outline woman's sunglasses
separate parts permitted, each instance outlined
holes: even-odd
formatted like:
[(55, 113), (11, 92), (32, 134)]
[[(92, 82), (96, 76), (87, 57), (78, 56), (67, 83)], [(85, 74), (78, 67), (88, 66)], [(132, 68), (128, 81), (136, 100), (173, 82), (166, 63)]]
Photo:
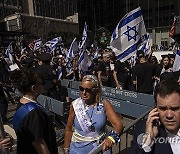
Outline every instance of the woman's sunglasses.
[(92, 88), (84, 88), (81, 86), (79, 86), (80, 91), (83, 92), (84, 90), (89, 93), (92, 92)]

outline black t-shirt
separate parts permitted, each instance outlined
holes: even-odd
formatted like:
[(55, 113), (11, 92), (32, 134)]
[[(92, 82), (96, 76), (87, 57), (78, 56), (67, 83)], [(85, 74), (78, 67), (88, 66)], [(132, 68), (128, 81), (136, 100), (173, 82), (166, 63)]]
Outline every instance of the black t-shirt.
[(36, 73), (37, 73), (43, 76), (43, 77), (45, 81), (45, 87), (44, 85), (45, 90), (49, 90), (53, 88), (54, 87), (53, 80), (53, 79), (57, 79), (56, 73), (52, 66), (45, 64), (40, 65), (38, 68), (37, 66)]
[(102, 61), (99, 63), (98, 70), (98, 71), (102, 71), (101, 76), (101, 78), (103, 86), (111, 86), (111, 82), (112, 74), (110, 66), (110, 63)]
[(109, 63), (102, 61), (99, 63), (98, 70), (98, 71), (102, 71), (102, 75), (101, 73), (102, 76), (108, 76), (106, 77), (110, 76), (111, 68), (110, 67), (110, 63)]
[(136, 80), (137, 77), (137, 92), (146, 93), (151, 93), (153, 90), (153, 77), (155, 74), (155, 68), (153, 64), (152, 63), (148, 63), (147, 62), (143, 63), (140, 63), (136, 65), (133, 69), (132, 74), (132, 80)]
[[(38, 139), (44, 139), (45, 143), (46, 143), (49, 150), (51, 154), (58, 154), (57, 146), (56, 141), (56, 135), (52, 124), (51, 119), (45, 112), (38, 108), (35, 108), (35, 109), (28, 113), (20, 123), (17, 132), (17, 154), (38, 154), (38, 153), (35, 149), (32, 143)], [(24, 104), (18, 103), (17, 108), (17, 109), (23, 105)]]
[(130, 76), (130, 72), (128, 64), (123, 62), (122, 64), (120, 61), (116, 61), (114, 71), (118, 72), (117, 73), (117, 75), (118, 81), (123, 82), (129, 81), (128, 80)]

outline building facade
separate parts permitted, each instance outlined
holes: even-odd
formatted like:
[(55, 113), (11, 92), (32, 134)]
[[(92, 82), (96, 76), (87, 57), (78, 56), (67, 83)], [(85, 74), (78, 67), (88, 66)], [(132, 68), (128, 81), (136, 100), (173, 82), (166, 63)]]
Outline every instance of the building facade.
[(96, 31), (97, 28), (101, 26), (106, 27), (111, 33), (122, 17), (128, 12), (140, 6), (142, 10), (145, 24), (148, 32), (150, 33), (152, 40), (152, 44), (159, 44), (168, 45), (171, 43), (171, 39), (169, 37), (169, 32), (171, 25), (172, 25), (174, 16), (176, 16), (180, 15), (180, 0), (120, 0), (78, 0), (78, 5), (79, 21), (80, 31), (82, 31), (84, 24), (85, 20), (86, 21), (91, 31)]
[(4, 32), (5, 31), (21, 32), (25, 34), (29, 34), (29, 37), (40, 38), (40, 37), (46, 40), (49, 33), (58, 33), (65, 32), (69, 33), (78, 34), (79, 32), (78, 18), (77, 9), (77, 1), (75, 0), (3, 0), (0, 4), (0, 31)]

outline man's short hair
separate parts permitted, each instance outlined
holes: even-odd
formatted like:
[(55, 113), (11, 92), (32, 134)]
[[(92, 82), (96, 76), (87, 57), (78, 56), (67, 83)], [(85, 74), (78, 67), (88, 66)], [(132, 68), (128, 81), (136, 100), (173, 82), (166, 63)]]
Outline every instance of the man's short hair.
[(174, 92), (179, 94), (180, 96), (180, 84), (175, 80), (164, 80), (162, 81), (156, 85), (154, 92), (154, 95), (155, 103), (157, 103), (157, 95), (158, 95), (164, 98), (164, 97), (173, 93), (174, 93)]
[(109, 52), (104, 52), (103, 55), (103, 57), (110, 57), (112, 53), (108, 51)]
[(145, 55), (144, 51), (142, 50), (138, 50), (136, 54), (138, 58), (139, 57), (144, 57)]

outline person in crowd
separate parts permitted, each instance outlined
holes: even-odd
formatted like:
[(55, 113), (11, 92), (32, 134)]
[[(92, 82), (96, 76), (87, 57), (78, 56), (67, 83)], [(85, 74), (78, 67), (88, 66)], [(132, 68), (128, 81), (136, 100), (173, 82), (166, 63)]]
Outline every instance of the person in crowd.
[(140, 154), (144, 153), (161, 154), (159, 153), (168, 154), (179, 154), (180, 152), (180, 148), (179, 144), (180, 138), (180, 86), (176, 80), (165, 80), (159, 83), (158, 83), (156, 87), (154, 92), (154, 96), (156, 107), (150, 111), (149, 115), (148, 115), (147, 119), (140, 121), (137, 125), (136, 123), (135, 130), (133, 136), (133, 138), (129, 152), (129, 154)]
[[(72, 106), (70, 108), (69, 116), (65, 131), (64, 152), (72, 154), (80, 154), (89, 153), (95, 150), (101, 142), (103, 145), (103, 150), (110, 154), (110, 149), (114, 143), (118, 143), (120, 141), (119, 136), (123, 129), (123, 125), (121, 121), (113, 109), (109, 101), (105, 99), (102, 101), (101, 87), (98, 80), (96, 76), (92, 75), (87, 75), (83, 77), (80, 87), (79, 86), (81, 93), (81, 97), (77, 99), (72, 102)], [(106, 123), (107, 119), (110, 121), (113, 127), (113, 130), (106, 134)]]
[(60, 68), (62, 73), (60, 80), (61, 79), (65, 79), (67, 74), (66, 67), (66, 63), (64, 57), (61, 55), (59, 55), (57, 62), (58, 67), (57, 65), (57, 72), (56, 70), (57, 74)]
[(110, 60), (111, 52), (107, 51), (103, 53), (103, 61), (101, 61), (99, 62), (98, 71), (98, 79), (101, 85), (110, 87), (111, 85), (111, 75)]
[(154, 80), (153, 80), (155, 73), (155, 66), (151, 63), (146, 62), (144, 51), (140, 50), (138, 50), (137, 53), (137, 57), (139, 61), (139, 62), (132, 70), (132, 78), (133, 86), (135, 90), (136, 91), (141, 93), (152, 94), (153, 92), (153, 84)]
[(116, 84), (116, 87), (119, 89), (124, 89), (128, 90), (129, 89), (130, 75), (130, 68), (128, 63), (126, 62), (124, 62), (116, 61), (115, 66), (113, 73), (114, 80)]
[(75, 54), (75, 56), (73, 60), (72, 67), (73, 65), (74, 79), (74, 80), (79, 81), (79, 79), (81, 79), (79, 74), (78, 63), (79, 55), (77, 54)]
[(155, 65), (159, 64), (158, 63), (158, 61), (156, 57), (157, 56), (154, 56), (152, 55), (149, 60), (149, 62)]
[(44, 82), (43, 77), (39, 75), (28, 71), (20, 71), (20, 70), (12, 73), (11, 78), (13, 84), (15, 88), (17, 88), (23, 95), (20, 99), (17, 105), (17, 109), (13, 117), (13, 126), (15, 130), (17, 137), (17, 154), (38, 154), (36, 153), (45, 154), (56, 154), (59, 152), (57, 151), (56, 136), (55, 131), (53, 127), (53, 124), (50, 117), (45, 109), (37, 103), (37, 98), (44, 90)]
[(55, 88), (55, 84), (57, 79), (56, 72), (50, 64), (50, 61), (52, 57), (51, 56), (49, 53), (44, 53), (40, 54), (38, 58), (39, 58), (39, 65), (36, 70), (36, 74), (37, 73), (43, 76), (43, 77), (45, 81), (45, 87), (44, 87), (45, 89), (44, 94), (48, 96), (50, 96), (50, 93), (53, 88)]
[(168, 55), (170, 58), (170, 68), (172, 68), (175, 60), (175, 54), (168, 54)]
[(160, 64), (156, 66), (155, 80), (156, 79), (159, 83), (160, 79), (161, 74), (162, 74), (166, 72), (170, 72), (170, 57), (167, 55), (162, 55), (162, 59)]
[(70, 101), (70, 97), (69, 99), (68, 94), (67, 87), (61, 85), (61, 80), (59, 80), (56, 82), (56, 86), (55, 89), (54, 89), (49, 93), (51, 93), (51, 97), (62, 102), (66, 102), (69, 103)]

